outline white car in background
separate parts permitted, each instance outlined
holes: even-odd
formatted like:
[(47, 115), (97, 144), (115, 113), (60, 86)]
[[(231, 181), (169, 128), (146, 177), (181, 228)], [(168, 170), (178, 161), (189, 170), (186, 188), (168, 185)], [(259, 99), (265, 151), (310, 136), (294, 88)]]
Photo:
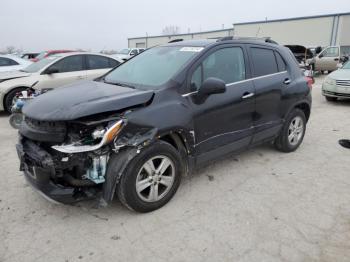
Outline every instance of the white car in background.
[(335, 71), (328, 75), (324, 82), (322, 86), (322, 93), (328, 101), (335, 101), (339, 98), (346, 98), (350, 99), (350, 61), (346, 63), (341, 67), (341, 68)]
[(118, 59), (120, 59), (124, 61), (126, 61), (132, 57), (146, 50), (143, 48), (125, 48), (127, 49), (123, 49), (116, 54), (112, 56)]
[(25, 59), (23, 59), (13, 55), (0, 55), (0, 72), (2, 72), (13, 71), (22, 69), (32, 64), (32, 62)]
[(30, 65), (22, 70), (6, 73), (0, 73), (0, 111), (4, 110), (10, 112), (13, 101), (17, 93), (25, 90), (29, 88), (32, 88), (36, 90), (51, 89), (74, 82), (74, 81), (86, 79), (87, 80), (92, 80), (104, 74), (113, 68), (119, 65), (122, 61), (106, 55), (83, 52), (76, 52), (72, 53), (63, 53), (50, 56)]

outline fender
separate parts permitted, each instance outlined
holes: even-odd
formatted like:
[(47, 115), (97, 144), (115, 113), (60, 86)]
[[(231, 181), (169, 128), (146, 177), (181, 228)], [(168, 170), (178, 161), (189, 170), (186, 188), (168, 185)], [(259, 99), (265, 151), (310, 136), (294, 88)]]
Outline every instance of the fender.
[(131, 160), (138, 154), (138, 150), (135, 146), (131, 148), (128, 148), (117, 153), (113, 153), (108, 161), (107, 170), (105, 177), (105, 181), (103, 185), (102, 196), (101, 201), (101, 205), (106, 205), (112, 201), (115, 193), (117, 184), (125, 169)]
[(306, 98), (302, 100), (300, 100), (292, 104), (289, 108), (284, 116), (284, 121), (285, 119), (291, 112), (294, 108), (296, 108), (300, 107), (302, 110), (302, 105), (306, 105), (308, 106), (309, 114), (309, 115), (305, 115), (308, 122), (309, 118), (311, 111), (311, 105), (312, 105), (311, 101)]

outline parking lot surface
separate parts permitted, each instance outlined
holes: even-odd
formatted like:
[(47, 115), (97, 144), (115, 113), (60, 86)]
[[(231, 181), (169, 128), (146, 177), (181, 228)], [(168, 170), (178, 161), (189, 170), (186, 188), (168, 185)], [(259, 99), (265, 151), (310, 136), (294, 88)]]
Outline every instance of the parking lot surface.
[(288, 154), (277, 152), (269, 145), (258, 147), (237, 155), (229, 156), (210, 165), (185, 178), (173, 200), (159, 210), (146, 214), (139, 214), (128, 210), (117, 201), (107, 208), (97, 208), (95, 202), (87, 202), (74, 206), (55, 205), (49, 202), (29, 187), (18, 169), (18, 161), (15, 149), (17, 132), (8, 125), (8, 115), (0, 114), (0, 258), (0, 262), (95, 261), (265, 261), (350, 261), (350, 150), (338, 146), (338, 139), (350, 137), (350, 101), (330, 103), (321, 96), (321, 84), (324, 78), (319, 76), (313, 90), (313, 107), (304, 142), (296, 152)]

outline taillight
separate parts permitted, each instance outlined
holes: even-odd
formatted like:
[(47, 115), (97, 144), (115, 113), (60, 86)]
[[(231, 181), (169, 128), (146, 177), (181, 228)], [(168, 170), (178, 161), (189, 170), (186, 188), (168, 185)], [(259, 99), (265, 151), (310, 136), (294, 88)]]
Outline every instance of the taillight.
[(314, 83), (315, 82), (313, 77), (310, 77), (306, 76), (305, 79), (306, 77), (307, 84), (310, 89), (312, 89), (312, 86)]

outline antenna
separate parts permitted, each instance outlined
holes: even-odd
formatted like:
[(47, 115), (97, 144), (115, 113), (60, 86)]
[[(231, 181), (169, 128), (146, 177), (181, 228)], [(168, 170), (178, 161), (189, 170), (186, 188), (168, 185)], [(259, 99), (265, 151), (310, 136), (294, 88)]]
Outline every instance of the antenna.
[(257, 38), (261, 29), (261, 27), (258, 28), (255, 38), (256, 36)]

